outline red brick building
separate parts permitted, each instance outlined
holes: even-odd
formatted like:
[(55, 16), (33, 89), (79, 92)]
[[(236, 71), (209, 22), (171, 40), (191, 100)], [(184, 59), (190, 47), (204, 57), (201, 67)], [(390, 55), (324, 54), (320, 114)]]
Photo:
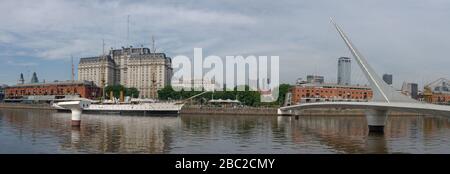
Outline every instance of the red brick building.
[(423, 95), (423, 99), (427, 102), (435, 104), (445, 104), (449, 105), (450, 103), (450, 80), (448, 80), (444, 78), (441, 78), (427, 85), (425, 85)]
[(431, 97), (431, 102), (429, 103), (442, 104), (450, 104), (450, 94), (433, 94)]
[(331, 101), (367, 101), (372, 98), (373, 94), (370, 87), (364, 86), (351, 86), (331, 84), (303, 84), (292, 87), (290, 90), (292, 97), (291, 104), (303, 103), (308, 102)]
[(56, 97), (56, 98), (60, 97), (64, 97), (66, 95), (77, 95), (83, 98), (94, 99), (101, 96), (101, 89), (92, 82), (88, 81), (66, 81), (62, 82), (42, 83), (20, 84), (16, 85), (5, 88), (5, 99), (20, 99), (26, 96), (47, 96), (51, 95)]

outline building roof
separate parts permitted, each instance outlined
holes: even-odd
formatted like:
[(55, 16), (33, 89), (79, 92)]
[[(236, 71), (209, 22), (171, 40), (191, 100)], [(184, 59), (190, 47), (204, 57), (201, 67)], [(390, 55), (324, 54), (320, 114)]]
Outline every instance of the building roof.
[(135, 58), (133, 59), (146, 58), (158, 58), (165, 59), (169, 57), (166, 57), (165, 53), (150, 53), (148, 54), (133, 54), (129, 57), (132, 59)]
[(226, 99), (228, 100), (218, 99), (214, 99), (207, 101), (210, 103), (240, 103), (240, 101), (236, 100)]
[[(90, 57), (80, 58), (80, 63), (83, 63), (96, 62), (101, 60), (102, 56), (98, 56), (94, 57)], [(108, 61), (112, 61), (113, 62), (112, 58), (110, 58), (112, 57), (108, 55), (104, 56), (106, 57)]]
[(316, 83), (307, 83), (303, 84), (299, 84), (296, 86), (305, 87), (311, 87), (328, 88), (345, 88), (362, 89), (372, 89), (368, 86), (364, 86), (350, 85), (343, 85), (327, 83), (320, 84)]
[(93, 86), (95, 84), (91, 81), (54, 81), (56, 82), (42, 83), (35, 83), (23, 84), (19, 84), (12, 86), (7, 87), (7, 88), (24, 87), (29, 87), (42, 86), (46, 86), (63, 85), (78, 85), (80, 84), (85, 85), (89, 85)]

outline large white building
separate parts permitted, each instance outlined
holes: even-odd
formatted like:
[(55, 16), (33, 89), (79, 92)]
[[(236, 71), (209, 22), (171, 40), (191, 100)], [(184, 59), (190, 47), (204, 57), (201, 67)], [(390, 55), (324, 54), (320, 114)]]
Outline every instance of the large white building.
[(85, 80), (94, 81), (95, 84), (99, 86), (114, 85), (122, 85), (128, 88), (133, 87), (137, 88), (140, 92), (140, 98), (157, 98), (157, 91), (165, 86), (170, 84), (172, 73), (171, 58), (166, 56), (164, 53), (151, 53), (149, 48), (135, 48), (131, 47), (127, 48), (122, 47), (121, 49), (110, 50), (109, 54), (107, 55), (95, 57), (81, 58), (78, 68), (78, 80)]

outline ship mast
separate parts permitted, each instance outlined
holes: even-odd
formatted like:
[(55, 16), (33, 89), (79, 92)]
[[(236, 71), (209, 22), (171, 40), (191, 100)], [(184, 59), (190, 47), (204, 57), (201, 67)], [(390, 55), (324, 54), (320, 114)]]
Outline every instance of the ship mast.
[(105, 53), (104, 48), (105, 46), (104, 39), (102, 39), (102, 50), (101, 67), (101, 87), (103, 91), (102, 92), (102, 103), (105, 98), (105, 70), (106, 72), (105, 68), (105, 65), (107, 62), (105, 58)]
[(152, 73), (152, 77), (151, 81), (152, 85), (151, 83), (150, 95), (150, 98), (155, 99), (156, 99), (156, 82), (155, 73)]
[(155, 40), (153, 35), (152, 38), (152, 48), (151, 52), (155, 54), (156, 53)]
[(74, 81), (74, 75), (75, 77), (74, 70), (73, 55), (72, 56), (71, 54), (71, 79), (73, 83)]

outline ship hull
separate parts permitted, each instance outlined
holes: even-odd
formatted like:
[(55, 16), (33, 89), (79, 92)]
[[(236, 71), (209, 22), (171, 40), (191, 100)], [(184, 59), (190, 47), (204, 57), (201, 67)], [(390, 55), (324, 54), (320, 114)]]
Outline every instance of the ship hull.
[[(100, 104), (91, 104), (88, 108), (83, 108), (82, 113), (87, 114), (93, 114), (116, 115), (140, 116), (178, 116), (183, 105), (179, 105), (172, 103), (146, 103), (142, 104), (104, 104), (106, 105)], [(61, 107), (57, 105), (53, 106), (60, 112), (72, 112), (69, 110)]]
[(179, 111), (170, 111), (150, 110), (131, 110), (133, 111), (127, 110), (83, 110), (82, 113), (85, 114), (94, 114), (113, 115), (117, 115), (136, 116), (177, 116), (179, 115)]

